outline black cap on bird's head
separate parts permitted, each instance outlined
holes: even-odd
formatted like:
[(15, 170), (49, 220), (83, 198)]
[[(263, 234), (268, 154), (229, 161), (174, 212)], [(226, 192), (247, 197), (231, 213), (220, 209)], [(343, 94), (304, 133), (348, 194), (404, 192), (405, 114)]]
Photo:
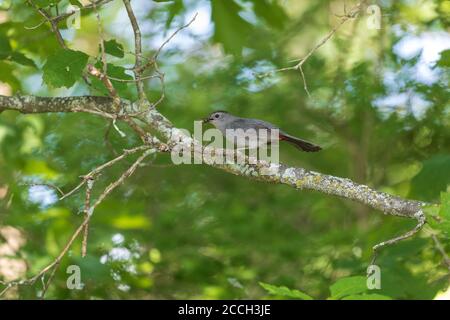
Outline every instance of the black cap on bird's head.
[(203, 123), (210, 123), (208, 122), (219, 120), (230, 113), (221, 110), (217, 110), (217, 111), (212, 112), (209, 116), (204, 119), (203, 118)]

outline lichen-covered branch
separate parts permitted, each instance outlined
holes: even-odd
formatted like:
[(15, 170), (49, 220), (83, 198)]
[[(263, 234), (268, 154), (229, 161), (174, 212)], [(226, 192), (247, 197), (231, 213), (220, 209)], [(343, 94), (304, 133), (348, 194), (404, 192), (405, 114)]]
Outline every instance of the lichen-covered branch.
[[(219, 168), (231, 173), (262, 181), (285, 184), (298, 189), (305, 189), (318, 191), (327, 194), (356, 201), (383, 212), (387, 214), (416, 219), (423, 216), (421, 209), (424, 203), (412, 200), (408, 200), (371, 189), (367, 186), (356, 183), (349, 179), (337, 177), (286, 165), (257, 161), (256, 165), (248, 163), (241, 164), (231, 163), (222, 164), (207, 163), (212, 166)], [(80, 112), (97, 109), (107, 113), (114, 113), (113, 99), (106, 97), (94, 97), (90, 96), (59, 98), (47, 98), (31, 96), (22, 96), (10, 97), (0, 96), (0, 112), (4, 110), (14, 110), (25, 113), (72, 112)], [(171, 122), (154, 108), (146, 112), (138, 115), (139, 119), (150, 125), (160, 133), (169, 145), (175, 145), (181, 143), (188, 145), (200, 144), (189, 136), (183, 134), (181, 130), (173, 126)], [(121, 107), (123, 113), (134, 112), (138, 108), (131, 103), (122, 100)], [(223, 152), (223, 150), (211, 150), (211, 147), (206, 147), (205, 151), (211, 153)]]
[[(332, 176), (300, 168), (255, 159), (242, 155), (241, 161), (218, 162), (204, 155), (226, 155), (234, 151), (207, 146), (203, 146), (184, 131), (173, 126), (171, 122), (152, 106), (142, 113), (139, 105), (117, 98), (90, 96), (68, 97), (56, 97), (52, 98), (31, 96), (0, 96), (0, 113), (6, 110), (13, 110), (24, 114), (37, 113), (52, 113), (83, 112), (96, 114), (107, 118), (124, 120), (142, 139), (145, 144), (135, 150), (150, 148), (116, 181), (110, 184), (103, 192), (89, 209), (83, 222), (76, 230), (58, 257), (49, 265), (32, 278), (4, 284), (5, 288), (0, 292), (0, 296), (9, 289), (17, 285), (32, 284), (40, 277), (51, 271), (50, 277), (44, 288), (45, 293), (61, 260), (77, 237), (84, 231), (83, 251), (85, 255), (87, 235), (87, 227), (94, 208), (100, 204), (107, 195), (133, 173), (137, 166), (149, 153), (158, 151), (167, 152), (181, 146), (191, 150), (194, 157), (201, 157), (204, 163), (230, 173), (250, 178), (256, 180), (288, 185), (297, 189), (313, 190), (347, 199), (353, 200), (388, 214), (417, 220), (416, 226), (408, 232), (389, 240), (379, 243), (373, 247), (374, 253), (372, 264), (374, 264), (379, 249), (415, 235), (425, 225), (425, 215), (422, 209), (425, 203), (413, 200), (408, 200), (372, 189), (367, 186), (356, 183), (349, 179)], [(143, 123), (158, 132), (164, 142), (146, 132), (138, 124)], [(94, 173), (91, 173), (72, 191), (62, 197), (67, 197), (85, 184)], [(99, 170), (118, 161), (127, 155), (128, 151), (95, 170)]]
[[(107, 97), (93, 96), (63, 97), (57, 97), (51, 98), (47, 97), (27, 96), (23, 96), (19, 95), (10, 97), (0, 95), (0, 112), (7, 110), (15, 110), (21, 113), (27, 114), (30, 113), (46, 113), (69, 112), (86, 112), (86, 110), (98, 110), (109, 113), (114, 113), (114, 104), (112, 99)], [(131, 107), (131, 103), (122, 100), (121, 108), (126, 109)]]
[[(332, 176), (296, 167), (292, 167), (282, 164), (276, 164), (258, 160), (256, 164), (251, 164), (252, 161), (242, 164), (234, 163), (222, 164), (206, 163), (224, 170), (228, 172), (258, 180), (289, 185), (297, 189), (305, 189), (318, 191), (326, 194), (333, 195), (362, 203), (387, 214), (417, 219), (419, 215), (422, 216), (421, 209), (425, 203), (413, 200), (408, 200), (385, 193), (374, 190), (364, 185), (356, 183), (349, 179)], [(161, 133), (170, 142), (175, 143), (194, 144), (199, 143), (187, 136), (180, 137), (182, 134), (178, 128), (173, 127), (168, 119), (167, 119), (157, 111), (153, 109), (147, 113), (145, 120)], [(211, 147), (205, 147), (204, 152), (210, 154), (224, 151), (211, 150)]]

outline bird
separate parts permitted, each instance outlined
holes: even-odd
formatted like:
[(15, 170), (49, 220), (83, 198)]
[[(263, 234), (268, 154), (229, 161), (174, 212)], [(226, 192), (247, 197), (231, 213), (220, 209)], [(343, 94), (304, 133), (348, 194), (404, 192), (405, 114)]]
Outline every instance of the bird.
[[(288, 134), (280, 129), (276, 126), (268, 122), (262, 120), (249, 118), (243, 118), (233, 115), (225, 111), (220, 110), (212, 112), (207, 118), (203, 119), (203, 123), (210, 123), (216, 127), (225, 137), (227, 140), (236, 141), (236, 130), (241, 129), (245, 132), (246, 130), (253, 129), (256, 131), (256, 141), (249, 141), (247, 136), (244, 147), (242, 144), (237, 146), (251, 149), (268, 145), (273, 142), (273, 137), (271, 137), (271, 130), (278, 129), (278, 135), (274, 137), (280, 141), (286, 141), (299, 149), (299, 150), (307, 152), (316, 152), (321, 150), (321, 147), (308, 141), (296, 137)], [(260, 130), (266, 130), (267, 133), (266, 138), (260, 137)]]

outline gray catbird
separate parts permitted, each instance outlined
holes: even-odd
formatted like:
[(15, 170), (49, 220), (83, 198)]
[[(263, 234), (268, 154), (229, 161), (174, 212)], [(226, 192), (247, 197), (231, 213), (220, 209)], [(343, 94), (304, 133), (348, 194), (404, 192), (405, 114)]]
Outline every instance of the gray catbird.
[[(309, 142), (290, 135), (284, 132), (272, 124), (261, 120), (248, 118), (241, 118), (224, 111), (216, 111), (211, 113), (208, 117), (203, 120), (204, 123), (212, 123), (227, 139), (234, 140), (235, 136), (231, 137), (227, 137), (227, 131), (241, 129), (245, 131), (253, 128), (257, 133), (261, 130), (265, 130), (268, 132), (267, 136), (270, 137), (270, 130), (277, 129), (279, 130), (278, 141), (286, 141), (292, 144), (301, 150), (308, 152), (317, 152), (322, 148)], [(262, 142), (259, 138), (258, 141), (258, 146), (261, 146), (265, 144), (270, 144), (269, 138)]]

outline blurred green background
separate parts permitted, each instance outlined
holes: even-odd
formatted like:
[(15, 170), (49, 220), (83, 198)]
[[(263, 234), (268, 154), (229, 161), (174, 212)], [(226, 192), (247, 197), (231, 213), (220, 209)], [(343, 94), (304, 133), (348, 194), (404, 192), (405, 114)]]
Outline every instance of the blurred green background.
[[(366, 12), (342, 25), (335, 36), (309, 58), (303, 68), (311, 95), (307, 97), (300, 74), (292, 70), (260, 78), (254, 75), (293, 64), (319, 42), (339, 21), (339, 16), (354, 5), (353, 1), (245, 0), (132, 1), (142, 29), (145, 53), (149, 57), (169, 35), (199, 13), (192, 25), (178, 34), (162, 51), (158, 66), (166, 75), (166, 98), (157, 108), (178, 127), (193, 130), (193, 122), (220, 108), (242, 116), (259, 118), (275, 123), (290, 133), (318, 143), (324, 150), (316, 154), (300, 153), (289, 145), (281, 145), (281, 162), (343, 177), (399, 196), (437, 203), (450, 198), (446, 192), (450, 183), (449, 30), (450, 1), (427, 0), (367, 1), (381, 9), (381, 29), (369, 28), (372, 15)], [(415, 222), (382, 214), (364, 206), (315, 192), (298, 191), (286, 186), (259, 183), (202, 165), (173, 166), (169, 155), (158, 155), (151, 159), (98, 207), (91, 221), (88, 256), (80, 258), (80, 240), (75, 243), (58, 270), (46, 297), (61, 299), (156, 299), (173, 298), (240, 299), (289, 298), (289, 294), (266, 291), (259, 282), (300, 290), (315, 298), (328, 298), (331, 284), (351, 276), (365, 276), (373, 245), (413, 228)], [(26, 115), (7, 110), (0, 115), (0, 279), (8, 280), (35, 274), (57, 255), (82, 219), (83, 191), (59, 203), (53, 188), (26, 185), (32, 183), (52, 183), (67, 191), (80, 182), (78, 177), (115, 156), (115, 152), (140, 144), (138, 138), (120, 122), (125, 138), (112, 129), (108, 144), (104, 138), (109, 122), (88, 114), (58, 114)], [(90, 89), (81, 80), (69, 88), (51, 88), (43, 80), (43, 66), (59, 46), (47, 23), (39, 26), (42, 17), (22, 1), (0, 1), (0, 95), (31, 94), (46, 96), (102, 95), (101, 87)], [(444, 224), (427, 228), (416, 237), (384, 250), (376, 263), (381, 267), (381, 289), (371, 292), (397, 299), (431, 299), (448, 288), (448, 269), (429, 234), (435, 232), (447, 250), (450, 245), (448, 237), (450, 213), (443, 205), (440, 211)], [(114, 39), (125, 48), (125, 57), (108, 55), (111, 75), (125, 79), (134, 62), (132, 33), (122, 1), (112, 1), (99, 10), (107, 40)], [(80, 29), (67, 28), (64, 21), (59, 25), (70, 49), (86, 52), (92, 60), (100, 54), (96, 15), (90, 10), (82, 12)], [(95, 196), (132, 163), (133, 156), (104, 173), (96, 186)], [(66, 267), (75, 264), (80, 266), (84, 290), (68, 290)], [(20, 287), (11, 297), (36, 298), (42, 289), (40, 281), (36, 285)], [(122, 98), (134, 99), (136, 95), (133, 83), (115, 83)], [(148, 96), (157, 101), (162, 91), (159, 82), (152, 78), (146, 85)], [(55, 2), (63, 13), (69, 1), (35, 1), (44, 8)], [(8, 235), (18, 247), (12, 252), (1, 251)]]

